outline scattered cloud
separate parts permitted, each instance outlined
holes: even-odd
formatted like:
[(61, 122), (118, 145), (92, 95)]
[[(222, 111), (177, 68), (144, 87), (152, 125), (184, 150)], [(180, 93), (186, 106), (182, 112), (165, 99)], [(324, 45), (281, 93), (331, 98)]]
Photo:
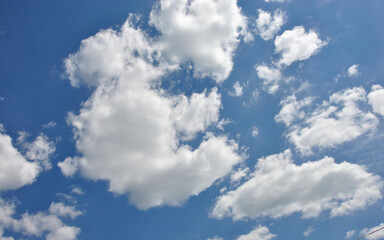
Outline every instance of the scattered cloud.
[(18, 143), (22, 145), (22, 146), (25, 151), (25, 155), (28, 159), (32, 160), (40, 165), (45, 169), (47, 170), (51, 169), (51, 164), (50, 159), (51, 155), (55, 152), (56, 148), (54, 142), (50, 141), (48, 137), (42, 133), (38, 136), (36, 138), (33, 142), (26, 142), (26, 138), (27, 134), (24, 132), (19, 132), (19, 134)]
[(83, 214), (81, 211), (75, 209), (75, 207), (66, 205), (60, 202), (57, 203), (53, 202), (52, 202), (50, 206), (48, 212), (59, 217), (68, 217), (72, 219), (74, 219), (79, 216)]
[(276, 235), (271, 233), (267, 227), (259, 225), (258, 227), (257, 227), (249, 233), (245, 235), (242, 235), (237, 238), (237, 240), (269, 240), (276, 237)]
[[(378, 124), (378, 119), (371, 112), (362, 110), (359, 106), (367, 102), (367, 98), (365, 90), (359, 86), (351, 89), (345, 89), (331, 95), (329, 101), (325, 101), (319, 106), (306, 116), (302, 114), (288, 114), (290, 118), (286, 118), (286, 122), (290, 123), (304, 117), (303, 121), (292, 126), (289, 133), (287, 135), (290, 140), (302, 154), (307, 155), (312, 154), (313, 148), (321, 149), (334, 147), (345, 142), (350, 141), (364, 134), (375, 130)], [(293, 101), (286, 101), (282, 108), (289, 108)], [(280, 121), (284, 121), (281, 113), (275, 118)], [(293, 106), (301, 104), (293, 102)], [(302, 103), (310, 101), (304, 99)]]
[(73, 193), (79, 195), (83, 195), (84, 193), (84, 191), (79, 187), (73, 187), (71, 191)]
[(358, 67), (360, 66), (357, 64), (355, 64), (349, 67), (347, 72), (349, 77), (357, 77), (359, 74)]
[(347, 232), (345, 237), (346, 239), (350, 239), (355, 235), (356, 231), (357, 230), (351, 230)]
[(279, 9), (274, 11), (273, 15), (269, 12), (261, 10), (263, 9), (258, 9), (258, 13), (259, 13), (258, 17), (256, 21), (256, 27), (259, 34), (262, 39), (266, 40), (266, 41), (271, 39), (279, 32), (282, 25), (286, 22), (286, 18), (287, 18), (285, 13)]
[(58, 124), (56, 122), (52, 121), (51, 121), (47, 123), (42, 125), (43, 128), (53, 128)]
[(233, 85), (233, 91), (229, 92), (229, 95), (237, 97), (239, 97), (243, 95), (243, 85), (242, 87), (238, 81)]
[(312, 227), (308, 227), (304, 233), (303, 234), (304, 237), (309, 237), (314, 230), (314, 228)]
[(254, 126), (253, 128), (252, 126), (252, 132), (251, 133), (253, 137), (257, 137), (259, 133), (259, 129), (258, 128)]
[(80, 166), (79, 165), (80, 159), (76, 158), (78, 157), (70, 158), (72, 157), (66, 157), (64, 161), (60, 162), (57, 164), (63, 174), (64, 175), (68, 177), (74, 176), (74, 174), (78, 171)]
[[(20, 219), (14, 218), (16, 205), (12, 202), (7, 202), (0, 198), (0, 229), (7, 229), (10, 231), (16, 232), (28, 237), (33, 236), (41, 239), (43, 238), (47, 240), (75, 240), (80, 232), (80, 228), (66, 225), (59, 217), (69, 217), (72, 219), (82, 214), (82, 212), (78, 211), (74, 207), (65, 205), (61, 203), (52, 203), (50, 209), (45, 212), (39, 212), (35, 214), (26, 213), (22, 214)], [(14, 238), (3, 238), (5, 240), (12, 239)]]
[(275, 42), (275, 53), (281, 53), (281, 59), (277, 63), (278, 66), (290, 66), (293, 62), (305, 60), (309, 58), (313, 55), (319, 52), (321, 48), (327, 44), (327, 42), (321, 40), (316, 32), (310, 29), (309, 32), (306, 32), (303, 26), (296, 26), (291, 30), (287, 30), (280, 35), (276, 37)]
[(306, 117), (305, 111), (302, 109), (308, 106), (312, 103), (313, 99), (312, 97), (307, 97), (302, 100), (298, 101), (295, 95), (292, 95), (287, 97), (280, 102), (280, 104), (282, 107), (280, 111), (275, 117), (275, 121), (278, 122), (283, 123), (287, 126), (289, 126), (295, 121), (303, 119)]
[(242, 37), (246, 40), (251, 40), (252, 36), (247, 31), (247, 21), (246, 17), (242, 15), (241, 10), (237, 5), (237, 1), (231, 0), (215, 1), (197, 0), (193, 1), (183, 0), (161, 0), (158, 4), (152, 11), (150, 17), (150, 24), (158, 29), (161, 33), (160, 44), (162, 53), (169, 59), (167, 60), (177, 64), (185, 62), (193, 62), (194, 74), (197, 77), (210, 77), (214, 79), (218, 82), (224, 81), (229, 75), (233, 66), (232, 57), (239, 42)]
[[(158, 56), (158, 49), (152, 47), (151, 40), (139, 29), (134, 29), (132, 17), (127, 20), (120, 31), (104, 30), (83, 41), (78, 52), (69, 56), (65, 61), (68, 75), (72, 85), (86, 84), (95, 87), (93, 94), (85, 103), (78, 114), (70, 113), (67, 120), (73, 127), (77, 149), (81, 157), (68, 158), (58, 164), (64, 175), (70, 176), (80, 169), (82, 176), (90, 179), (107, 181), (111, 192), (128, 195), (131, 203), (141, 209), (164, 205), (175, 206), (206, 189), (219, 179), (231, 172), (233, 166), (242, 161), (237, 144), (225, 136), (208, 133), (195, 148), (183, 144), (179, 141), (192, 139), (197, 132), (205, 131), (208, 126), (219, 121), (220, 96), (215, 87), (208, 93), (195, 93), (188, 97), (181, 94), (175, 96), (158, 87), (159, 80), (176, 67)], [(164, 1), (151, 13), (151, 23), (163, 33), (162, 41), (171, 41), (182, 36), (181, 31), (175, 24), (168, 27), (175, 28), (173, 33), (164, 32), (163, 25), (177, 16), (192, 22), (201, 23), (205, 10), (212, 14), (224, 14), (223, 21), (235, 20), (230, 25), (237, 26), (236, 20), (242, 19), (234, 1), (194, 1), (188, 7), (190, 15), (185, 12), (186, 2)], [(179, 53), (176, 46), (166, 54), (184, 58), (194, 52)], [(200, 66), (195, 64), (195, 71), (204, 72), (204, 64), (215, 64), (209, 61)], [(193, 34), (196, 41), (195, 31), (190, 29), (191, 25), (187, 25), (186, 33)], [(236, 17), (224, 15), (231, 10)], [(201, 55), (191, 56), (193, 62)], [(221, 6), (220, 10), (213, 9), (217, 4)], [(230, 41), (237, 41), (238, 33)], [(223, 79), (225, 74), (215, 80)], [(201, 42), (195, 42), (200, 47)]]
[(250, 169), (246, 167), (247, 168), (238, 169), (238, 170), (233, 172), (231, 175), (231, 182), (238, 182), (243, 178), (247, 176)]
[(349, 214), (359, 209), (363, 209), (382, 198), (381, 190), (383, 183), (379, 176), (375, 176), (369, 173), (361, 166), (347, 162), (337, 163), (330, 156), (317, 161), (309, 162), (298, 165), (294, 164), (290, 149), (284, 152), (259, 159), (254, 172), (250, 174), (251, 178), (236, 189), (228, 192), (219, 197), (211, 213), (216, 218), (231, 217), (235, 220), (267, 216), (277, 218), (290, 215), (296, 212), (302, 213), (302, 218), (311, 218), (316, 217), (325, 210), (330, 210), (331, 217)]
[(0, 124), (2, 131), (0, 131), (0, 190), (16, 189), (26, 185), (30, 184), (34, 181), (41, 171), (40, 167), (37, 163), (28, 161), (13, 145), (11, 137), (4, 133), (2, 125)]
[(380, 85), (373, 85), (372, 88), (371, 92), (368, 95), (368, 99), (373, 109), (373, 112), (380, 114), (383, 116), (384, 116), (384, 90), (382, 86)]
[(268, 65), (261, 64), (263, 65), (256, 65), (255, 68), (257, 72), (258, 77), (263, 80), (263, 86), (266, 91), (272, 94), (276, 92), (277, 91), (279, 87), (279, 83), (282, 78), (282, 74), (280, 69), (266, 66)]

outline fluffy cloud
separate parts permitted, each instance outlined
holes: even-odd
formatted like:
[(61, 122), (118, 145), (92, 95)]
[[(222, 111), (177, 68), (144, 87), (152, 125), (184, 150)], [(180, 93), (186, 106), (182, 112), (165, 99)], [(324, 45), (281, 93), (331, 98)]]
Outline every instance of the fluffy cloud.
[[(68, 206), (61, 203), (52, 203), (48, 213), (46, 212), (39, 212), (35, 214), (24, 213), (19, 220), (13, 217), (15, 213), (15, 204), (12, 202), (7, 202), (0, 198), (0, 234), (3, 229), (8, 229), (22, 234), (26, 236), (33, 236), (41, 238), (43, 237), (47, 240), (75, 240), (80, 232), (80, 229), (76, 227), (66, 225), (59, 217), (69, 217), (74, 218), (83, 213), (70, 206)], [(1, 238), (4, 240), (14, 238)]]
[(345, 238), (348, 239), (352, 238), (355, 234), (356, 232), (356, 230), (351, 230), (347, 232)]
[(284, 12), (278, 9), (271, 16), (271, 13), (258, 9), (259, 16), (258, 17), (256, 21), (256, 27), (261, 38), (267, 41), (268, 40), (272, 39), (279, 31), (281, 27), (286, 21), (286, 16)]
[[(384, 238), (384, 232), (382, 231), (378, 231), (374, 233), (365, 237), (365, 239), (371, 240), (375, 240), (382, 239)], [(360, 235), (364, 236), (365, 235), (372, 232), (377, 230), (381, 228), (384, 228), (384, 223), (381, 223), (381, 224), (377, 226), (370, 229), (366, 228), (361, 231)]]
[[(28, 161), (17, 149), (13, 146), (11, 137), (0, 131), (0, 190), (16, 189), (25, 185), (32, 183), (39, 174), (41, 169), (37, 163)], [(0, 125), (2, 129), (2, 125), (0, 124)]]
[[(237, 152), (239, 146), (233, 141), (228, 140), (226, 136), (217, 136), (208, 133), (196, 148), (181, 144), (179, 138), (192, 139), (196, 133), (205, 131), (208, 126), (218, 121), (218, 112), (221, 105), (220, 96), (215, 88), (208, 93), (196, 93), (188, 97), (181, 94), (175, 96), (158, 87), (160, 79), (174, 67), (163, 60), (142, 31), (138, 29), (133, 29), (131, 17), (123, 26), (121, 31), (105, 30), (83, 41), (78, 52), (69, 56), (66, 60), (67, 72), (73, 86), (81, 83), (96, 87), (91, 97), (86, 101), (78, 114), (71, 113), (67, 121), (73, 126), (77, 149), (81, 156), (70, 158), (59, 164), (65, 175), (73, 175), (78, 168), (84, 177), (95, 180), (106, 180), (109, 184), (109, 190), (118, 194), (128, 194), (131, 203), (141, 209), (164, 205), (177, 205), (191, 196), (196, 195), (210, 186), (215, 181), (231, 172), (232, 166), (243, 160)], [(167, 1), (160, 4), (152, 14), (152, 23), (161, 29), (160, 25), (166, 16), (163, 12), (173, 12), (169, 17), (173, 19), (183, 5), (182, 2)], [(181, 15), (193, 21), (201, 20), (199, 16), (203, 13), (201, 8), (194, 4), (208, 5), (212, 8), (218, 4), (222, 7), (220, 11), (225, 11), (232, 5), (225, 1), (218, 2), (194, 1), (188, 8), (192, 15)], [(163, 33), (163, 38), (171, 37)], [(106, 55), (107, 61), (102, 55)]]
[(259, 226), (257, 227), (249, 233), (245, 235), (242, 235), (237, 238), (237, 240), (269, 240), (275, 237), (276, 237), (276, 235), (271, 233), (270, 232), (268, 228), (264, 226)]
[(276, 63), (280, 66), (290, 66), (293, 62), (305, 60), (318, 52), (321, 48), (328, 43), (319, 39), (318, 34), (312, 30), (308, 32), (305, 31), (304, 27), (300, 26), (296, 26), (291, 30), (286, 31), (275, 39), (275, 53), (281, 53), (281, 59)]
[(195, 137), (196, 133), (200, 132), (205, 131), (207, 127), (214, 123), (218, 121), (219, 117), (219, 112), (221, 105), (221, 101), (220, 94), (217, 93), (217, 88), (213, 88), (207, 97), (205, 91), (202, 93), (193, 93), (189, 100), (186, 96), (182, 95), (177, 99), (177, 103), (174, 110), (173, 117), (175, 122), (176, 130), (181, 133), (184, 140), (189, 140)]
[(372, 86), (372, 90), (368, 95), (368, 100), (372, 107), (374, 112), (382, 115), (383, 117), (384, 115), (384, 90), (382, 86), (380, 85), (374, 85)]
[(351, 77), (357, 77), (359, 74), (358, 67), (360, 66), (356, 64), (354, 66), (353, 64), (350, 68), (349, 66), (347, 73), (348, 71), (348, 76)]
[(200, 77), (211, 77), (218, 82), (224, 81), (229, 75), (233, 66), (232, 57), (241, 37), (252, 38), (246, 30), (247, 21), (246, 17), (241, 14), (241, 10), (237, 5), (237, 0), (224, 0), (220, 1), (208, 0), (197, 0), (193, 1), (183, 0), (161, 0), (159, 4), (152, 10), (150, 18), (150, 23), (158, 29), (161, 33), (160, 43), (164, 54), (173, 63), (193, 62), (195, 76)]
[(280, 104), (282, 108), (279, 113), (275, 116), (275, 121), (283, 123), (287, 126), (291, 126), (292, 122), (302, 119), (306, 116), (304, 111), (303, 108), (311, 104), (314, 98), (308, 97), (298, 101), (295, 95), (292, 95), (287, 97), (280, 102)]
[(61, 217), (68, 217), (72, 219), (73, 219), (83, 214), (81, 211), (75, 209), (75, 207), (66, 205), (60, 202), (58, 203), (53, 202), (50, 206), (49, 211), (52, 214)]
[(265, 216), (276, 218), (289, 215), (300, 211), (305, 219), (318, 216), (324, 210), (331, 210), (331, 216), (336, 216), (348, 214), (358, 209), (362, 209), (382, 198), (381, 192), (382, 184), (380, 177), (371, 174), (365, 171), (365, 169), (358, 165), (346, 162), (336, 163), (333, 158), (326, 157), (318, 161), (304, 163), (301, 165), (294, 164), (292, 159), (291, 152), (287, 149), (285, 152), (259, 159), (255, 171), (251, 174), (251, 178), (236, 189), (221, 196), (217, 201), (212, 212), (212, 216), (218, 218), (229, 216), (236, 220), (247, 218), (255, 218)]
[[(305, 117), (303, 121), (292, 126), (287, 136), (290, 140), (302, 154), (312, 154), (313, 147), (320, 149), (325, 148), (334, 147), (345, 142), (350, 141), (370, 131), (374, 131), (378, 124), (378, 120), (371, 112), (361, 110), (359, 105), (368, 103), (365, 90), (359, 86), (351, 89), (346, 89), (330, 95), (329, 101), (325, 101)], [(287, 124), (304, 116), (300, 114), (298, 115), (287, 114), (292, 118), (286, 118)], [(284, 121), (284, 116), (280, 113), (276, 118), (280, 121)], [(287, 101), (282, 109), (290, 107), (291, 101)]]
[(239, 97), (243, 95), (243, 85), (242, 87), (238, 81), (233, 85), (233, 92), (229, 92), (229, 95), (237, 97)]
[(21, 133), (20, 137), (18, 139), (18, 143), (22, 145), (25, 150), (25, 156), (29, 159), (39, 163), (43, 168), (48, 170), (51, 169), (51, 165), (50, 158), (51, 156), (55, 151), (56, 150), (54, 142), (50, 141), (46, 135), (42, 134), (41, 134), (32, 142), (25, 142), (25, 133)]
[(256, 65), (255, 68), (257, 72), (258, 77), (263, 80), (263, 86), (266, 91), (270, 93), (274, 93), (278, 90), (279, 86), (279, 83), (282, 78), (282, 75), (280, 69), (276, 68), (271, 68), (266, 65)]

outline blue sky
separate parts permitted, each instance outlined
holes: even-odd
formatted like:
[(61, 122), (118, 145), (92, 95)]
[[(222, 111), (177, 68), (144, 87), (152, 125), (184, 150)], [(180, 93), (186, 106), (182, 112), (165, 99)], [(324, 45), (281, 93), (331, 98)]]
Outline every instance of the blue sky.
[[(384, 226), (383, 212), (384, 104), (384, 21), (382, 1), (321, 0), (317, 1), (293, 0), (218, 0), (100, 1), (15, 1), (5, 0), (0, 4), (0, 240), (23, 239), (71, 240), (78, 239), (189, 239), (218, 240), (323, 239), (356, 239), (369, 232)], [(365, 239), (384, 239), (384, 232), (379, 231)]]

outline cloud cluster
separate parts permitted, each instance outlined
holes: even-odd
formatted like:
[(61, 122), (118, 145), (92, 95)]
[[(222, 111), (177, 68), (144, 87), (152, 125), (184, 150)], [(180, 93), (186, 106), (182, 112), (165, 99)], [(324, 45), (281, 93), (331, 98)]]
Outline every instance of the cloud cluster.
[(213, 217), (220, 218), (228, 216), (236, 220), (266, 216), (277, 218), (290, 215), (296, 212), (302, 213), (303, 218), (309, 218), (318, 216), (323, 210), (330, 210), (331, 216), (336, 216), (348, 214), (359, 209), (362, 209), (382, 198), (381, 190), (383, 183), (380, 178), (365, 171), (365, 169), (358, 165), (346, 162), (336, 163), (333, 158), (327, 157), (317, 161), (304, 163), (301, 165), (294, 164), (290, 150), (286, 150), (285, 152), (259, 159), (255, 171), (251, 174), (251, 178), (234, 190), (227, 193), (219, 197), (211, 213)]
[[(298, 121), (290, 129), (287, 135), (289, 139), (301, 153), (307, 155), (312, 153), (314, 148), (320, 149), (334, 147), (345, 142), (350, 141), (370, 131), (374, 131), (378, 124), (378, 119), (369, 111), (365, 110), (360, 107), (361, 104), (367, 104), (367, 98), (365, 90), (359, 86), (351, 89), (345, 89), (335, 93), (330, 96), (329, 101), (325, 101), (311, 112), (307, 114), (301, 111), (302, 107), (310, 103), (309, 99), (307, 98), (298, 102), (291, 97), (282, 102), (282, 109), (276, 117), (276, 121), (285, 122), (288, 126), (291, 122)], [(288, 109), (292, 110), (287, 114)]]
[(41, 134), (32, 142), (26, 142), (23, 134), (19, 137), (18, 142), (26, 151), (24, 155), (16, 149), (12, 142), (11, 137), (4, 132), (1, 123), (0, 126), (0, 190), (16, 189), (32, 183), (43, 169), (50, 169), (50, 156), (55, 150), (55, 146), (45, 135)]
[(8, 229), (26, 236), (33, 236), (42, 239), (43, 237), (47, 240), (75, 240), (80, 232), (79, 228), (67, 225), (63, 222), (62, 217), (66, 217), (75, 218), (83, 213), (70, 206), (65, 205), (62, 203), (52, 203), (48, 211), (44, 212), (39, 212), (35, 214), (26, 213), (22, 214), (21, 218), (19, 219), (14, 218), (15, 210), (15, 204), (12, 202), (7, 202), (0, 198), (0, 237), (4, 240), (10, 240), (14, 238), (10, 237), (2, 237), (3, 229)]
[(269, 12), (261, 10), (263, 9), (258, 9), (258, 13), (259, 13), (258, 17), (256, 21), (256, 27), (259, 34), (261, 38), (267, 41), (268, 40), (272, 39), (279, 31), (282, 26), (286, 21), (286, 16), (284, 12), (280, 10), (279, 9), (274, 11), (273, 15)]
[[(168, 49), (164, 44), (168, 41), (172, 43), (185, 33), (195, 35), (194, 24), (199, 27), (211, 13), (221, 17), (207, 25), (207, 31), (218, 30), (219, 39), (227, 39), (225, 43), (210, 39), (215, 45), (208, 44), (210, 51), (218, 52), (218, 59), (229, 59), (236, 44), (238, 26), (243, 19), (234, 1), (193, 1), (190, 5), (185, 1), (161, 1), (151, 14), (151, 23), (161, 31), (162, 35), (160, 43), (155, 44), (143, 31), (134, 27), (135, 16), (131, 16), (119, 31), (111, 30), (104, 30), (83, 41), (78, 52), (72, 54), (65, 60), (67, 73), (72, 85), (84, 84), (95, 87), (93, 94), (85, 103), (78, 114), (70, 113), (67, 120), (73, 127), (79, 155), (58, 164), (65, 175), (72, 175), (79, 169), (84, 177), (95, 180), (106, 180), (109, 184), (109, 190), (118, 194), (128, 194), (131, 203), (141, 209), (164, 205), (177, 205), (194, 195), (198, 194), (229, 173), (234, 165), (242, 160), (236, 143), (223, 136), (206, 133), (202, 141), (194, 148), (179, 141), (195, 139), (197, 133), (206, 131), (208, 127), (218, 122), (221, 98), (216, 88), (200, 93), (195, 93), (188, 97), (182, 94), (174, 95), (160, 88), (159, 83), (166, 74), (176, 69), (175, 62), (184, 61), (201, 61), (202, 65), (194, 63), (195, 73), (214, 77), (219, 82), (226, 77), (231, 65), (224, 64), (208, 57), (185, 47)], [(192, 36), (186, 44), (192, 44), (194, 48), (206, 44)], [(164, 23), (179, 18), (192, 22), (183, 27), (183, 22), (174, 22), (169, 26)], [(166, 62), (164, 56), (178, 59), (174, 62)], [(216, 67), (207, 70), (205, 64)], [(205, 39), (203, 29), (199, 38)]]
[[(283, 80), (282, 70), (286, 67), (297, 61), (302, 61), (307, 59), (319, 52), (321, 48), (328, 44), (327, 42), (320, 39), (318, 35), (315, 31), (311, 30), (307, 32), (303, 26), (297, 26), (290, 30), (286, 30), (280, 35), (276, 37), (274, 42), (275, 46), (275, 53), (281, 55), (279, 60), (273, 63), (274, 66), (269, 66), (265, 64), (258, 64), (255, 66), (258, 76), (263, 82), (263, 86), (266, 91), (272, 94), (278, 91), (282, 78)], [(277, 23), (283, 21), (285, 18), (284, 13), (280, 13), (275, 17), (278, 17)]]
[(241, 10), (237, 5), (237, 1), (233, 0), (224, 0), (220, 1), (206, 0), (197, 0), (193, 1), (183, 0), (161, 0), (158, 4), (152, 11), (150, 17), (150, 23), (161, 32), (160, 43), (163, 53), (170, 61), (175, 63), (192, 62), (195, 76), (200, 77), (210, 77), (214, 79), (218, 82), (224, 81), (229, 75), (233, 66), (232, 57), (241, 37), (248, 40), (252, 37), (247, 31), (247, 18), (241, 14)]

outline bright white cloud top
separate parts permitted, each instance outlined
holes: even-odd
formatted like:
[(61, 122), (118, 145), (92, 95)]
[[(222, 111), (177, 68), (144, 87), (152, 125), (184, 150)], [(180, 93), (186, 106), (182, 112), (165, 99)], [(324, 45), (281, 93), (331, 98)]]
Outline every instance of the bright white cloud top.
[[(243, 159), (237, 152), (239, 146), (225, 136), (217, 136), (207, 133), (198, 148), (194, 149), (180, 142), (179, 136), (184, 140), (193, 139), (198, 132), (204, 132), (208, 126), (219, 121), (220, 97), (215, 88), (208, 93), (195, 93), (189, 98), (183, 95), (170, 95), (163, 90), (154, 88), (160, 79), (175, 67), (161, 58), (163, 49), (154, 49), (143, 31), (132, 26), (133, 17), (130, 17), (119, 32), (111, 30), (105, 30), (83, 41), (79, 51), (66, 60), (67, 72), (73, 85), (83, 83), (97, 88), (86, 102), (78, 115), (70, 114), (68, 120), (72, 124), (76, 138), (76, 146), (82, 157), (68, 158), (59, 165), (65, 175), (72, 175), (79, 167), (83, 176), (96, 180), (105, 180), (109, 182), (109, 190), (115, 193), (128, 195), (131, 203), (142, 209), (163, 205), (177, 205), (191, 196), (198, 194), (229, 173), (234, 165)], [(174, 14), (182, 14), (184, 10), (179, 2), (168, 1), (160, 4), (162, 8), (152, 11), (151, 20), (160, 30), (165, 17), (164, 12), (170, 11)], [(190, 10), (199, 16), (205, 4), (201, 3)], [(231, 7), (231, 13), (235, 10), (232, 3), (220, 3), (224, 9)], [(197, 47), (203, 45), (197, 40), (188, 40)], [(217, 14), (229, 14), (221, 8)], [(195, 66), (198, 72), (204, 72), (201, 67)], [(162, 41), (172, 41), (166, 35)], [(153, 61), (160, 61), (159, 67), (154, 65)], [(215, 5), (209, 5), (211, 11), (215, 10)], [(225, 74), (215, 80), (224, 80)], [(194, 16), (187, 16), (194, 21)]]
[[(384, 1), (323, 1), (315, 4), (309, 1), (272, 0), (250, 1), (226, 0), (176, 0), (112, 1), (72, 0), (26, 1), (22, 4), (6, 0), (0, 2), (0, 240), (30, 239), (65, 240), (166, 239), (246, 240), (301, 239), (353, 239), (382, 227), (384, 159), (384, 99), (382, 43), (384, 16), (380, 11), (384, 6)], [(366, 239), (383, 239), (384, 228)]]
[(375, 131), (379, 123), (377, 117), (369, 111), (360, 108), (360, 104), (367, 104), (367, 96), (365, 90), (359, 86), (351, 89), (345, 89), (331, 95), (329, 101), (325, 101), (310, 113), (306, 114), (300, 109), (310, 103), (310, 99), (305, 99), (298, 102), (294, 99), (287, 99), (281, 103), (283, 107), (281, 111), (275, 119), (288, 125), (296, 121), (296, 124), (292, 125), (291, 129), (287, 136), (300, 152), (305, 155), (312, 154), (314, 148), (320, 149), (331, 148), (356, 138), (364, 134)]
[(309, 58), (313, 55), (319, 52), (321, 48), (328, 44), (327, 42), (320, 39), (318, 35), (315, 31), (311, 30), (307, 32), (303, 26), (296, 26), (291, 30), (287, 30), (280, 35), (276, 37), (275, 42), (275, 53), (281, 54), (281, 59), (277, 63), (278, 66), (288, 66), (297, 61), (301, 61), (305, 60)]
[(282, 26), (286, 21), (286, 16), (284, 12), (280, 10), (279, 9), (274, 11), (273, 15), (269, 12), (261, 10), (263, 9), (258, 9), (258, 13), (259, 13), (258, 17), (256, 21), (256, 27), (261, 38), (267, 41), (268, 40), (272, 39), (279, 31)]
[(210, 77), (214, 79), (218, 82), (224, 81), (229, 75), (233, 66), (232, 57), (239, 41), (243, 37), (246, 41), (250, 40), (251, 36), (247, 31), (247, 18), (241, 14), (241, 9), (237, 6), (237, 2), (232, 0), (214, 1), (197, 0), (193, 1), (181, 0), (161, 0), (151, 13), (150, 23), (158, 29), (162, 34), (159, 45), (164, 55), (172, 62), (177, 64), (188, 62), (192, 62), (194, 69), (195, 77)]
[(254, 172), (250, 174), (251, 178), (235, 189), (219, 197), (212, 211), (212, 216), (216, 218), (231, 217), (235, 220), (267, 216), (273, 218), (278, 218), (300, 212), (303, 218), (311, 218), (316, 217), (325, 210), (330, 210), (331, 217), (348, 214), (364, 208), (382, 198), (381, 190), (384, 184), (379, 176), (374, 176), (358, 165), (346, 162), (336, 163), (332, 157), (326, 157), (320, 160), (297, 165), (293, 162), (290, 150), (286, 150), (285, 152), (259, 159)]

